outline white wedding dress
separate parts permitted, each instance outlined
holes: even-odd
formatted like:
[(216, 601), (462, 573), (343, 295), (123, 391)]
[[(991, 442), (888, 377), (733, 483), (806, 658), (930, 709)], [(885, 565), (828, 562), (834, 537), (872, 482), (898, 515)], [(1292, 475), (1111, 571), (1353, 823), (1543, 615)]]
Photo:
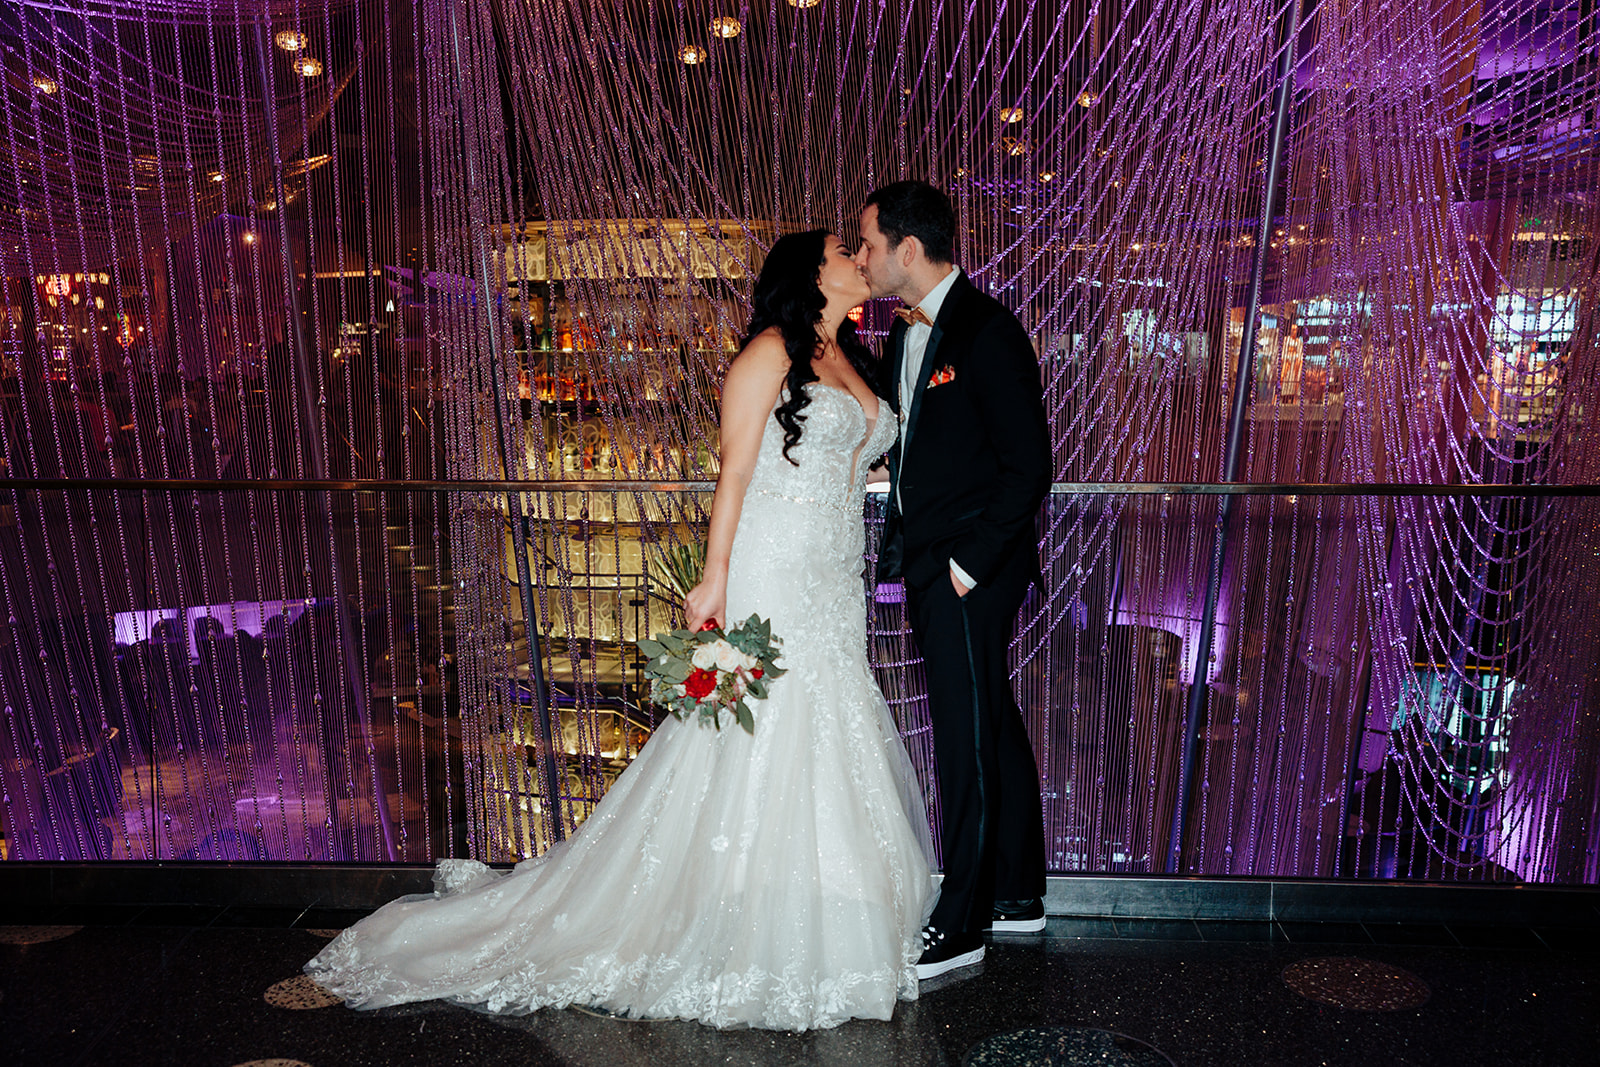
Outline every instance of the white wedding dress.
[(711, 1024), (793, 1030), (834, 1026), (850, 1018), (890, 1018), (897, 999), (915, 998), (921, 926), (932, 909), (931, 842), (925, 809), (906, 751), (867, 662), (863, 574), (865, 466), (894, 440), (893, 416), (870, 421), (849, 392), (813, 382), (801, 440), (784, 460), (782, 430), (770, 415), (732, 546), (727, 598), (728, 621), (769, 617), (786, 670), (766, 700), (753, 702), (754, 736), (728, 723), (721, 731), (668, 718), (572, 838), (505, 874), (469, 860), (441, 862), (434, 895), (397, 899), (341, 934), (305, 968), (314, 980), (359, 1008), (439, 998), (502, 1013), (586, 1004), (637, 1018), (677, 1017)]

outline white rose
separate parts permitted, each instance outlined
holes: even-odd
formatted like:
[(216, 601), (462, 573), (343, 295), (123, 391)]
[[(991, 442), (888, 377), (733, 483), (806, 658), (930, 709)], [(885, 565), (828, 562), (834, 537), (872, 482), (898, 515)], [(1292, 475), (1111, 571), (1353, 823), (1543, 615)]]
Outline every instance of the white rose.
[(673, 686), (672, 688), (675, 695), (679, 698), (685, 698), (687, 694), (685, 685), (680, 683)]
[(698, 644), (692, 656), (691, 663), (697, 669), (708, 670), (716, 666), (718, 659), (717, 651), (712, 643)]
[(714, 662), (718, 669), (731, 673), (740, 665), (742, 657), (741, 653), (726, 641), (719, 640), (712, 645), (715, 650)]
[(752, 670), (758, 665), (759, 661), (756, 657), (746, 653), (741, 653), (739, 663), (740, 668), (746, 671)]

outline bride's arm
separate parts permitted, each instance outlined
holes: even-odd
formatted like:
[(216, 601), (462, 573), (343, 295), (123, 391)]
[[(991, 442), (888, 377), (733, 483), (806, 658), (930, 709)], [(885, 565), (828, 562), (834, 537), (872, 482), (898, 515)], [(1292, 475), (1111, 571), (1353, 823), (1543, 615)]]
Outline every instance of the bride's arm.
[(726, 626), (726, 591), (731, 548), (745, 493), (756, 464), (765, 423), (775, 404), (789, 365), (786, 349), (776, 330), (771, 330), (754, 339), (731, 363), (724, 383), (721, 406), (719, 477), (714, 495), (708, 535), (705, 572), (700, 583), (686, 596), (685, 611), (688, 628), (697, 631), (709, 619)]

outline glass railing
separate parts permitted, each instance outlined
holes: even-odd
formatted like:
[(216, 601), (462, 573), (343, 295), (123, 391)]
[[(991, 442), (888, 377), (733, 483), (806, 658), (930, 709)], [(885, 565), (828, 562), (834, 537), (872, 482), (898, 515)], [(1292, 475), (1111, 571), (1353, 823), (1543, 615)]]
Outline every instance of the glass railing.
[[(657, 724), (633, 643), (678, 619), (648, 565), (652, 547), (702, 538), (709, 482), (15, 482), (0, 484), (0, 680), (5, 848), (12, 859), (426, 860), (454, 853), (509, 860), (538, 852), (579, 825)], [(1585, 621), (1596, 587), (1600, 512), (1592, 487), (1093, 484), (1057, 484), (1038, 520), (1043, 580), (1023, 605), (1012, 647), (1013, 687), (1037, 757), (1053, 871), (1595, 883), (1595, 827), (1572, 814), (1597, 788), (1590, 706), (1597, 639)], [(866, 501), (869, 656), (938, 818), (925, 683), (901, 588), (870, 581), (884, 496)]]

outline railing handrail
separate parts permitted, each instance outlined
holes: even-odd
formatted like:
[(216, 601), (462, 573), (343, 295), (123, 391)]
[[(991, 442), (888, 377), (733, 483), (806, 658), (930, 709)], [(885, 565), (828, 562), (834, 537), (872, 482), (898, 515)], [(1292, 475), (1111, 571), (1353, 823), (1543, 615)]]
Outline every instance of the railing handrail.
[[(715, 480), (505, 480), (471, 479), (423, 480), (377, 479), (185, 479), (163, 478), (0, 478), (0, 491), (25, 492), (88, 491), (236, 492), (243, 491), (296, 492), (470, 492), (498, 493), (607, 492), (642, 493), (711, 492), (716, 486)], [(1600, 496), (1600, 483), (1564, 484), (1457, 483), (1263, 483), (1241, 482), (1053, 482), (1050, 495), (1191, 495), (1210, 496), (1265, 495), (1280, 496), (1577, 497)], [(868, 487), (881, 493), (886, 488)]]

